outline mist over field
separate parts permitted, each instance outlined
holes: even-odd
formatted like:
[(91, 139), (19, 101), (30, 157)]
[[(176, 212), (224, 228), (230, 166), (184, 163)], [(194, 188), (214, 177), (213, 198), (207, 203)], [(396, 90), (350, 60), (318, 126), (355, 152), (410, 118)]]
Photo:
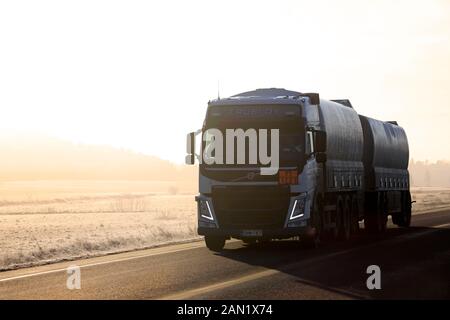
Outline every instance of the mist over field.
[(168, 161), (152, 156), (104, 145), (77, 144), (68, 141), (39, 134), (11, 133), (0, 133), (0, 180), (128, 180), (151, 180), (190, 181), (196, 179), (196, 172), (192, 167), (176, 165)]
[(450, 162), (441, 160), (436, 162), (422, 161), (415, 161), (412, 159), (409, 165), (409, 169), (411, 180), (411, 186), (436, 187), (450, 187)]

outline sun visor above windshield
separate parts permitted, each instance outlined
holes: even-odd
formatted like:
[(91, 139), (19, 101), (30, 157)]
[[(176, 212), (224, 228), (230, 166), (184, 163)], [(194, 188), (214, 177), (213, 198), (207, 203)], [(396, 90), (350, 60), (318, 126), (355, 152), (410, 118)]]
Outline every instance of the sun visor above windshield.
[(226, 118), (230, 119), (234, 118), (238, 119), (253, 118), (251, 119), (260, 118), (274, 118), (297, 117), (301, 116), (301, 108), (297, 105), (241, 105), (237, 106), (210, 106), (208, 112), (208, 118)]

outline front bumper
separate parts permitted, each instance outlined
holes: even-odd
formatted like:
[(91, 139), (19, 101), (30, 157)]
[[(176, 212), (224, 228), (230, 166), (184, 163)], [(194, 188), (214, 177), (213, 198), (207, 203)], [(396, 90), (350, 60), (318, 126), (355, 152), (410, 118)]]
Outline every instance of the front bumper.
[[(309, 226), (303, 227), (294, 227), (278, 229), (262, 229), (262, 236), (254, 237), (256, 238), (279, 239), (285, 239), (306, 234), (308, 232)], [(242, 234), (244, 230), (240, 229), (209, 228), (203, 227), (198, 227), (198, 234), (205, 236), (222, 236), (227, 238), (231, 237), (239, 239), (246, 238), (250, 238)]]
[(298, 194), (294, 196), (290, 194), (285, 190), (267, 190), (260, 187), (239, 187), (228, 189), (226, 195), (224, 190), (217, 192), (212, 196), (200, 195), (195, 198), (198, 204), (198, 234), (202, 235), (230, 237), (241, 239), (253, 238), (278, 239), (285, 239), (306, 234), (309, 230), (309, 198), (306, 193)]

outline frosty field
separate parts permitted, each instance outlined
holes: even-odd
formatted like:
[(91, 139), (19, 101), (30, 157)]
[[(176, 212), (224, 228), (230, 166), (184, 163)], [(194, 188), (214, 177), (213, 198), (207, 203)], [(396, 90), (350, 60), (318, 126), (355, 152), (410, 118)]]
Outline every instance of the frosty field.
[[(103, 254), (152, 246), (175, 241), (197, 238), (195, 226), (195, 203), (193, 194), (175, 194), (175, 189), (187, 191), (182, 188), (163, 182), (106, 182), (53, 182), (21, 182), (1, 183), (0, 190), (3, 197), (0, 201), (0, 269), (11, 268), (72, 258)], [(20, 189), (26, 190), (20, 199)], [(168, 191), (161, 187), (169, 184)], [(150, 189), (154, 192), (143, 192)]]
[[(195, 190), (188, 184), (182, 185), (170, 182), (122, 181), (37, 181), (33, 182), (0, 182), (0, 270), (86, 256), (98, 255), (159, 245), (170, 242), (187, 240), (196, 238), (196, 205), (194, 199)], [(418, 202), (414, 205), (414, 212), (419, 213), (432, 209), (450, 207), (450, 189), (422, 188), (414, 188), (412, 198)]]

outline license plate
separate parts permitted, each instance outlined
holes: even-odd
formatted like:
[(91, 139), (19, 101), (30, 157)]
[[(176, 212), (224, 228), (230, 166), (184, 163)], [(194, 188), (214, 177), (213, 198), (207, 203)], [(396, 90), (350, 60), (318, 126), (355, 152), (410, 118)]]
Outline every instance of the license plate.
[(261, 237), (263, 233), (262, 230), (242, 230), (241, 232), (241, 236), (246, 237)]

